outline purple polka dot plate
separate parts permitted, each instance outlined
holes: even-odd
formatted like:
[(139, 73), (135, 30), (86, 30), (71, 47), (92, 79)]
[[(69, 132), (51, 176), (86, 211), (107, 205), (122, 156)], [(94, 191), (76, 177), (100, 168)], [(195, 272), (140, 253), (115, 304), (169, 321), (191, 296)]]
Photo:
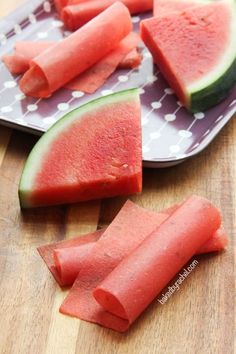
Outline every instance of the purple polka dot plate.
[[(0, 123), (35, 134), (42, 134), (54, 123), (70, 110), (100, 96), (134, 87), (139, 87), (142, 105), (143, 161), (145, 167), (166, 167), (177, 164), (197, 154), (207, 146), (236, 112), (236, 86), (227, 99), (213, 108), (205, 112), (200, 112), (193, 115), (188, 112), (177, 99), (174, 93), (168, 86), (157, 67), (153, 65), (152, 57), (146, 48), (142, 45), (143, 59), (142, 64), (138, 69), (128, 70), (117, 70), (95, 94), (89, 95), (79, 91), (73, 91), (66, 89), (62, 89), (57, 92), (49, 99), (34, 99), (23, 95), (19, 89), (18, 84), (20, 77), (14, 77), (8, 72), (3, 63), (0, 63)], [(11, 52), (15, 42), (19, 40), (58, 40), (71, 34), (64, 27), (57, 15), (51, 1), (35, 0), (30, 0), (7, 17), (0, 21), (0, 53), (3, 55)], [(134, 28), (138, 32), (140, 19), (149, 17), (151, 13), (132, 17)]]

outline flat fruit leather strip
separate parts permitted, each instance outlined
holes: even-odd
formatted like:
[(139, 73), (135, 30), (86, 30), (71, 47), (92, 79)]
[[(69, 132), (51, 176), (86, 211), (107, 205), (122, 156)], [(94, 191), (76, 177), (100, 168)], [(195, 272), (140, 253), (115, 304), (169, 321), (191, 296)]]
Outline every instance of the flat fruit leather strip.
[(128, 9), (122, 3), (117, 2), (77, 31), (48, 49), (31, 61), (30, 68), (24, 75), (20, 82), (20, 87), (24, 94), (30, 96), (43, 98), (48, 97), (54, 92), (96, 63), (118, 46), (121, 40), (123, 39), (131, 32), (132, 26), (131, 18)]
[[(88, 22), (108, 8), (118, 1), (116, 0), (104, 0), (100, 1), (96, 0), (91, 0), (75, 5), (70, 5), (63, 8), (61, 12), (61, 18), (65, 25), (69, 30), (73, 31), (79, 28)], [(130, 14), (135, 14), (153, 10), (153, 0), (117, 0), (124, 4), (129, 10)]]
[(96, 242), (89, 242), (82, 245), (71, 248), (63, 248), (54, 250), (54, 260), (56, 269), (60, 278), (61, 283), (64, 286), (68, 286), (73, 284), (77, 277), (86, 259), (89, 255)]
[[(192, 197), (182, 205), (169, 217), (164, 214), (157, 214), (141, 208), (128, 201), (124, 206), (116, 217), (93, 248), (88, 259), (85, 262), (69, 294), (63, 303), (60, 309), (62, 313), (77, 317), (84, 320), (91, 321), (121, 332), (127, 330), (134, 318), (121, 318), (122, 316), (104, 310), (103, 306), (99, 305), (95, 300), (93, 296), (93, 292), (116, 267), (123, 260), (137, 248), (142, 248), (143, 241), (150, 238), (150, 234), (160, 226), (161, 232), (155, 231), (158, 235), (161, 234), (161, 239), (165, 246), (172, 245), (173, 241), (176, 248), (167, 249), (167, 260), (171, 251), (176, 254), (176, 262), (169, 267), (174, 275), (178, 272), (176, 265), (180, 265), (177, 261), (181, 260), (181, 265), (180, 269), (213, 234), (217, 230), (220, 225), (220, 216), (218, 211), (205, 199), (198, 197)], [(123, 283), (123, 278), (118, 276), (116, 280), (118, 284)], [(155, 240), (153, 249), (156, 249), (158, 245)], [(149, 255), (145, 253), (144, 258), (149, 259)], [(164, 273), (169, 274), (168, 266)], [(142, 268), (146, 263), (140, 263)], [(163, 278), (169, 279), (168, 276), (164, 275)], [(137, 263), (135, 263), (139, 269), (143, 273)]]
[(141, 64), (142, 60), (142, 54), (138, 52), (137, 48), (135, 48), (127, 54), (123, 60), (119, 63), (118, 68), (123, 69), (133, 69), (137, 67)]
[(14, 75), (17, 74), (22, 74), (26, 72), (29, 68), (30, 66), (30, 61), (40, 54), (45, 50), (56, 43), (57, 42), (49, 41), (38, 42), (34, 41), (20, 41), (15, 43), (15, 51), (13, 54), (7, 55), (2, 56), (2, 60), (10, 72), (10, 73)]
[(108, 78), (117, 68), (122, 59), (133, 49), (139, 44), (140, 38), (138, 34), (131, 32), (126, 38), (121, 41), (117, 48), (97, 63), (73, 80), (73, 81), (66, 85), (66, 87), (73, 90), (77, 90), (82, 91), (86, 93), (93, 93), (100, 87), (101, 87)]
[[(60, 276), (60, 273), (58, 272), (58, 268), (55, 263), (54, 252), (59, 249), (62, 250), (62, 249), (71, 248), (82, 246), (89, 244), (93, 244), (100, 238), (104, 231), (104, 228), (103, 230), (99, 230), (88, 234), (77, 237), (73, 239), (60, 241), (61, 242), (53, 243), (48, 245), (42, 246), (37, 249), (41, 257), (42, 257), (48, 268), (59, 285), (62, 286), (68, 285), (69, 284), (64, 284)], [(84, 259), (84, 254), (83, 257)]]
[[(204, 198), (196, 196), (192, 196), (186, 200), (183, 204), (150, 235), (127, 257), (122, 260), (117, 266), (96, 288), (93, 292), (94, 297), (104, 310), (104, 314), (101, 323), (105, 327), (112, 328), (118, 331), (124, 331), (135, 321), (146, 308), (158, 295), (161, 291), (191, 258), (196, 254), (197, 250), (207, 242), (220, 226), (221, 222), (221, 217), (219, 212), (209, 201)], [(122, 328), (118, 323), (118, 320), (127, 322)], [(111, 321), (111, 315), (117, 318), (115, 322)]]
[(73, 4), (77, 4), (88, 1), (92, 1), (90, 0), (54, 0), (54, 3), (57, 10), (60, 15), (61, 11), (65, 6)]
[(108, 227), (102, 236), (93, 248), (70, 292), (68, 296), (65, 300), (60, 309), (61, 312), (73, 316), (92, 322), (103, 324), (103, 317), (108, 315), (111, 323), (111, 327), (122, 329), (127, 327), (127, 320), (121, 320), (110, 314), (105, 313), (103, 309), (95, 300), (92, 295), (93, 290), (120, 262), (123, 259), (143, 241), (147, 234), (148, 234), (165, 220), (167, 216), (143, 209), (130, 201), (127, 201), (111, 224)]
[(69, 0), (54, 0), (54, 3), (57, 10), (60, 15), (61, 10), (66, 6), (68, 5)]
[(229, 243), (229, 238), (225, 231), (223, 227), (220, 227), (208, 241), (198, 250), (197, 254), (202, 254), (221, 251), (226, 248)]
[(2, 57), (2, 61), (5, 65), (11, 74), (16, 75), (16, 74), (20, 74), (26, 72), (29, 68), (29, 61), (24, 56), (16, 54), (11, 54), (13, 55), (5, 55)]
[(57, 43), (56, 41), (17, 41), (14, 46), (15, 52), (16, 54), (24, 56), (29, 62), (40, 54), (44, 51), (51, 47)]

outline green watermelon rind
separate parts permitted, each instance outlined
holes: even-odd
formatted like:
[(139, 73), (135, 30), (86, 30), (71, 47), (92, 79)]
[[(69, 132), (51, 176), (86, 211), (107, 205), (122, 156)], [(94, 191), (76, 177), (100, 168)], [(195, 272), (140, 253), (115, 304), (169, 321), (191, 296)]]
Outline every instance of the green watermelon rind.
[(227, 97), (230, 92), (233, 88), (236, 82), (236, 49), (235, 45), (236, 31), (236, 7), (234, 1), (230, 0), (225, 0), (231, 7), (232, 18), (231, 23), (231, 38), (226, 52), (217, 67), (217, 71), (209, 73), (208, 77), (205, 77), (198, 82), (194, 83), (186, 88), (186, 93), (189, 102), (188, 107), (191, 112), (195, 113), (200, 111), (204, 111), (214, 106), (220, 102)]
[[(198, 81), (185, 87), (184, 90), (185, 100), (184, 100), (186, 107), (190, 111), (194, 113), (201, 111), (204, 111), (214, 106), (227, 97), (234, 86), (236, 82), (236, 49), (235, 45), (236, 31), (236, 0), (224, 0), (224, 2), (230, 6), (232, 15), (231, 26), (231, 39), (226, 52), (218, 66), (213, 71), (206, 75)], [(197, 7), (200, 5), (206, 5), (215, 1), (216, 0), (193, 0), (193, 7)], [(181, 2), (181, 0), (173, 0), (171, 1)]]
[(20, 204), (22, 208), (25, 208), (33, 206), (30, 200), (30, 196), (31, 194), (35, 176), (36, 176), (40, 168), (43, 157), (49, 151), (54, 140), (57, 136), (67, 128), (69, 128), (71, 123), (80, 118), (84, 115), (89, 112), (94, 111), (99, 108), (113, 103), (119, 102), (123, 102), (129, 100), (135, 100), (139, 101), (139, 89), (135, 88), (131, 89), (118, 92), (98, 98), (87, 103), (67, 113), (50, 128), (38, 141), (33, 148), (29, 155), (23, 170), (20, 180), (18, 192)]
[(233, 63), (230, 67), (224, 74), (224, 75), (210, 85), (206, 87), (206, 88), (192, 94), (191, 97), (191, 111), (194, 113), (207, 110), (215, 105), (220, 102), (228, 96), (233, 88), (236, 82), (236, 58)]

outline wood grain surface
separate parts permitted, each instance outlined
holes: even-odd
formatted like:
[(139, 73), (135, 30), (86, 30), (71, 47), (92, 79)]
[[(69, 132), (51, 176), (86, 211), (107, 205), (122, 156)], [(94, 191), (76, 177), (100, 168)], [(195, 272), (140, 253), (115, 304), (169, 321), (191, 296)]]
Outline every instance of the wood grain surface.
[[(98, 227), (108, 225), (126, 200), (125, 198), (116, 198), (64, 207), (55, 207), (21, 212), (19, 205), (17, 192), (19, 180), (24, 163), (37, 138), (27, 134), (0, 127), (0, 324), (0, 354), (99, 354), (154, 354), (233, 354), (235, 349), (235, 246), (234, 239), (235, 231), (236, 131), (236, 120), (232, 119), (215, 140), (204, 152), (179, 166), (163, 170), (145, 169), (144, 174), (144, 189), (142, 194), (131, 198), (140, 205), (157, 211), (179, 201), (193, 193), (205, 196), (214, 202), (222, 211), (225, 227), (231, 238), (231, 243), (227, 251), (220, 254), (196, 257), (199, 263), (195, 270), (182, 284), (180, 289), (163, 306), (156, 300), (126, 334), (119, 334), (101, 327), (61, 315), (57, 310), (66, 294), (57, 286), (36, 251), (37, 246), (54, 241), (68, 238), (94, 230)], [(23, 0), (0, 2), (0, 15), (4, 15)]]

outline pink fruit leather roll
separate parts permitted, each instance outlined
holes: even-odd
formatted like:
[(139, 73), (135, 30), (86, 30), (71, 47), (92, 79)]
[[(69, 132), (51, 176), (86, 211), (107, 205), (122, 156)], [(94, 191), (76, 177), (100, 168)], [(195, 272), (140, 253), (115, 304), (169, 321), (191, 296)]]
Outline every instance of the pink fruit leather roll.
[[(142, 61), (142, 56), (135, 47), (136, 47), (141, 39), (135, 32), (131, 32), (120, 42), (118, 46), (109, 53), (93, 66), (91, 67), (76, 78), (75, 80), (79, 80), (80, 76), (87, 75), (91, 70), (90, 77), (94, 78), (94, 74), (93, 70), (94, 66), (96, 72), (96, 68), (103, 64), (102, 72), (106, 72), (105, 78), (109, 76), (111, 72), (115, 70), (117, 66), (117, 58), (122, 58), (118, 64), (118, 68), (125, 69), (130, 69), (138, 67)], [(39, 42), (35, 41), (20, 41), (15, 43), (15, 53), (8, 55), (3, 55), (2, 60), (8, 69), (12, 74), (22, 74), (26, 72), (30, 67), (30, 63), (35, 57), (39, 55), (50, 47), (56, 44), (56, 42), (48, 41), (43, 41)], [(80, 90), (79, 86), (74, 85), (73, 80), (65, 86), (68, 87), (73, 86), (73, 88)], [(136, 36), (137, 40), (136, 43), (131, 40)], [(113, 68), (111, 68), (110, 62), (113, 58)], [(130, 44), (132, 49), (128, 53), (129, 47)], [(107, 70), (104, 69), (107, 62)], [(100, 83), (99, 83), (94, 87), (97, 88)]]
[(21, 74), (25, 72), (29, 69), (31, 60), (35, 57), (40, 54), (51, 46), (55, 44), (55, 42), (50, 41), (40, 42), (34, 41), (36, 42), (30, 41), (20, 41), (15, 43), (15, 52), (14, 54), (6, 55), (2, 56), (2, 60), (8, 69), (13, 75), (16, 74)]
[(131, 18), (128, 9), (122, 3), (118, 2), (113, 5), (99, 15), (80, 29), (72, 34), (68, 37), (49, 48), (31, 61), (30, 68), (24, 75), (20, 82), (20, 87), (24, 94), (29, 96), (42, 98), (51, 96), (53, 92), (57, 90), (100, 60), (117, 46), (121, 40), (131, 32), (132, 26)]
[(136, 68), (141, 64), (143, 58), (142, 54), (140, 54), (138, 50), (135, 48), (127, 54), (125, 58), (119, 63), (119, 68), (123, 69)]
[[(105, 230), (105, 229), (101, 230), (98, 230), (94, 232), (79, 236), (72, 239), (66, 240), (61, 241), (47, 245), (42, 246), (37, 249), (40, 255), (46, 264), (48, 268), (57, 282), (60, 286), (64, 286), (71, 285), (77, 276), (83, 263), (85, 259), (89, 254), (93, 246), (96, 242), (101, 236)], [(69, 268), (72, 272), (70, 274)], [(73, 254), (71, 258), (72, 252)], [(75, 275), (75, 271), (77, 272)]]
[[(71, 5), (64, 7), (61, 13), (61, 16), (64, 23), (69, 30), (73, 31), (79, 28), (99, 14), (113, 4), (117, 2), (117, 0), (108, 0), (99, 1), (95, 0), (91, 0), (89, 1), (83, 2), (76, 5)], [(153, 7), (153, 0), (118, 0), (120, 2), (124, 4), (129, 10), (130, 14), (134, 14), (149, 11), (151, 11)]]
[[(92, 249), (103, 234), (106, 229), (102, 229), (86, 235), (76, 237), (72, 239), (63, 241), (39, 247), (38, 250), (49, 269), (60, 286), (67, 286), (72, 285), (90, 255)], [(196, 254), (200, 254), (221, 251), (228, 245), (229, 239), (222, 226), (221, 226), (205, 244), (199, 248)], [(152, 232), (154, 231), (157, 225), (156, 222), (159, 218), (163, 221), (176, 211), (180, 205), (176, 205), (161, 212), (163, 213), (157, 213), (151, 214), (153, 217), (153, 229), (148, 228), (147, 230), (146, 238)], [(140, 215), (140, 209), (136, 207), (135, 211), (138, 219)], [(150, 216), (150, 210), (145, 212)], [(130, 202), (127, 204), (131, 205)], [(126, 206), (125, 210), (127, 210)]]
[(64, 287), (65, 286), (73, 284), (81, 269), (86, 259), (89, 255), (96, 242), (90, 242), (71, 248), (63, 248), (54, 250), (54, 257), (55, 265), (62, 283)]
[(10, 55), (5, 55), (1, 58), (3, 62), (11, 74), (16, 75), (16, 74), (20, 74), (26, 72), (29, 68), (29, 61), (24, 56), (16, 54), (12, 54)]
[(60, 15), (61, 11), (65, 6), (73, 4), (77, 4), (88, 1), (92, 1), (90, 0), (54, 0), (54, 3), (57, 10)]
[(202, 254), (214, 252), (218, 252), (223, 250), (228, 246), (229, 242), (229, 238), (225, 231), (223, 227), (221, 226), (205, 244), (197, 251), (197, 254)]
[(74, 90), (78, 90), (82, 91), (86, 93), (94, 93), (97, 89), (103, 85), (108, 78), (117, 68), (121, 62), (130, 51), (138, 45), (140, 38), (136, 33), (132, 32), (122, 40), (117, 47), (102, 59), (90, 68), (88, 69), (66, 85), (66, 89), (67, 88)]
[[(96, 301), (109, 313), (127, 322), (127, 329), (170, 281), (202, 246), (208, 241), (219, 227), (221, 223), (221, 219), (219, 211), (207, 200), (201, 197), (193, 196), (188, 199), (167, 219), (128, 256), (120, 262), (117, 266), (96, 288), (93, 292)], [(110, 323), (104, 316), (102, 325), (110, 328)]]

